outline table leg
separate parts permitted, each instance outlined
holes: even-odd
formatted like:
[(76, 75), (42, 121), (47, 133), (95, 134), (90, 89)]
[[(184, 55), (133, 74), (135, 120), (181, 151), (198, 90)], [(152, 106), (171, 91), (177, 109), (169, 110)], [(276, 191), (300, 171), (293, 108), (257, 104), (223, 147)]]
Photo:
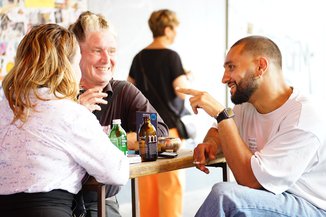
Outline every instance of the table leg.
[(135, 180), (133, 177), (131, 180), (131, 195), (132, 199), (131, 197), (132, 201), (132, 217), (136, 217), (136, 209), (137, 211), (136, 206), (137, 206), (136, 201), (136, 195), (135, 184)]
[(222, 169), (222, 174), (224, 183), (225, 182), (227, 182), (227, 163), (225, 162), (220, 162), (222, 163), (217, 163), (208, 165), (208, 166), (213, 167), (221, 167)]
[(104, 217), (106, 216), (105, 197), (106, 194), (105, 189), (105, 185), (99, 185), (97, 190), (98, 200), (98, 217)]

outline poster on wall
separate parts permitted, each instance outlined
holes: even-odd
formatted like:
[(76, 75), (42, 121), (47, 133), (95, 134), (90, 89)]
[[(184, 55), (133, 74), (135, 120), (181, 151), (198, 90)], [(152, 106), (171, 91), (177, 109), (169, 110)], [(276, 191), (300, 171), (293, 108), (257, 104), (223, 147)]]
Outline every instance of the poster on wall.
[(3, 97), (1, 82), (4, 76), (10, 71), (13, 66), (17, 47), (19, 43), (26, 33), (35, 25), (49, 23), (56, 23), (65, 27), (67, 27), (76, 20), (80, 13), (87, 9), (87, 0), (9, 0), (0, 0), (0, 101)]
[(25, 0), (25, 7), (30, 8), (54, 8), (55, 4), (55, 0), (41, 0), (43, 1), (37, 0)]

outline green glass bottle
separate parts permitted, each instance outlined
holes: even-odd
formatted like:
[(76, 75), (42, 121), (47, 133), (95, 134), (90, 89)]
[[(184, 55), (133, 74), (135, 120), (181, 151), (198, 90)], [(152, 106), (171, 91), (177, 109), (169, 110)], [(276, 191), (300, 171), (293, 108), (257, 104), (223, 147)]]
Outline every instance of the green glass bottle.
[(127, 155), (127, 149), (128, 151), (127, 144), (127, 135), (125, 131), (121, 126), (121, 119), (114, 119), (112, 124), (112, 128), (109, 134), (109, 138), (111, 142), (115, 145), (126, 155)]
[(142, 160), (143, 161), (153, 161), (157, 160), (158, 155), (157, 140), (156, 130), (154, 126), (151, 123), (149, 114), (143, 114), (143, 122), (140, 128), (139, 129), (138, 135), (139, 149)]

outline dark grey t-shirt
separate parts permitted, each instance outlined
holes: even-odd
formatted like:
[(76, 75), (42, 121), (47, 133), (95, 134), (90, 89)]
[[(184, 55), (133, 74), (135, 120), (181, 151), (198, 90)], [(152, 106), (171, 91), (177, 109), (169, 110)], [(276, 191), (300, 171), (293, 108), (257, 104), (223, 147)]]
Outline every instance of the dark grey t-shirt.
[[(121, 119), (121, 125), (127, 133), (130, 132), (136, 132), (136, 111), (153, 112), (157, 112), (143, 94), (132, 84), (126, 81), (115, 80), (111, 80), (107, 86), (103, 90), (104, 93), (105, 91), (108, 95), (108, 97), (104, 99), (107, 100), (109, 104), (101, 104), (101, 111), (95, 111), (93, 112), (99, 121), (102, 126), (107, 126), (112, 124), (113, 119)], [(166, 124), (163, 121), (158, 113), (157, 120), (158, 118), (157, 133), (157, 137), (165, 137), (169, 135), (168, 128)], [(84, 191), (84, 199), (86, 203), (95, 202), (97, 201), (97, 196), (96, 192), (88, 191)], [(120, 186), (106, 185), (106, 197), (112, 196), (118, 193), (120, 189)]]
[[(121, 119), (121, 125), (126, 132), (136, 132), (136, 111), (153, 112), (157, 112), (146, 97), (132, 84), (126, 81), (115, 80), (111, 80), (107, 86), (103, 90), (104, 93), (105, 91), (108, 95), (108, 97), (104, 99), (109, 103), (105, 105), (101, 105), (101, 111), (93, 111), (102, 126), (107, 126), (112, 124), (113, 119)], [(161, 118), (158, 113), (157, 137), (168, 136), (168, 128)]]

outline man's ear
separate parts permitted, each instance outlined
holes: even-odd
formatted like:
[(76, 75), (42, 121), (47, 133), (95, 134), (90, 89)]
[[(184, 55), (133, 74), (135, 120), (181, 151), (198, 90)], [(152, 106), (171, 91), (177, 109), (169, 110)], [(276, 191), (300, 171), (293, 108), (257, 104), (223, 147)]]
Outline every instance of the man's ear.
[(257, 76), (262, 76), (266, 71), (268, 67), (269, 63), (266, 57), (259, 57), (258, 59), (257, 72)]

